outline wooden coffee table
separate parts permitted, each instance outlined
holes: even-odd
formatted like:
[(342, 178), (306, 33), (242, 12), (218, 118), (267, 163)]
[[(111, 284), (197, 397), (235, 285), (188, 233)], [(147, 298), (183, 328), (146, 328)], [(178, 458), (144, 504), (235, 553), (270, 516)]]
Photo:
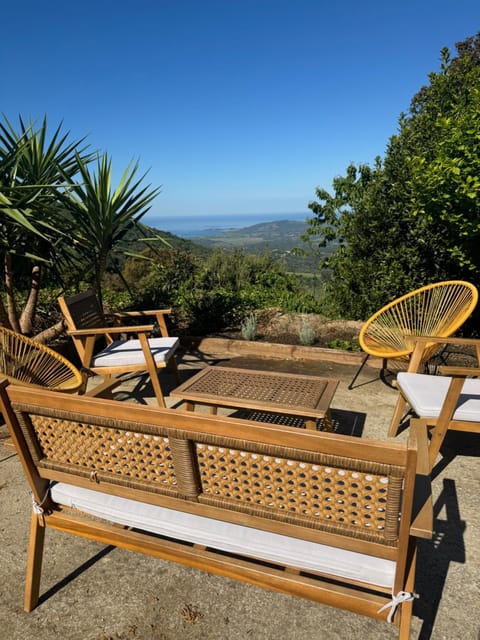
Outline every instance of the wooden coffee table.
[(255, 412), (257, 421), (271, 422), (271, 413), (302, 418), (307, 429), (316, 429), (317, 420), (323, 420), (325, 430), (331, 430), (332, 426), (330, 411), (330, 405), (340, 380), (310, 375), (305, 375), (215, 366), (208, 366), (171, 392), (171, 396), (182, 399), (187, 410), (193, 410), (196, 404), (211, 406), (211, 412), (215, 414), (218, 407), (247, 409)]

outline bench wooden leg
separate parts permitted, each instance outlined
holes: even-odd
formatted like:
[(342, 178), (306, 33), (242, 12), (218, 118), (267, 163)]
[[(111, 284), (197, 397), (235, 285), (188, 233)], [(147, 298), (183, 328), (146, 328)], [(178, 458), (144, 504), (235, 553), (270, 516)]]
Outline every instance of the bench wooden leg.
[(25, 592), (24, 605), (24, 610), (28, 612), (32, 611), (38, 604), (44, 544), (45, 534), (45, 527), (43, 523), (42, 516), (32, 513), (27, 565), (27, 571)]
[[(399, 640), (410, 640), (411, 630), (411, 623), (413, 611), (413, 600), (406, 601), (401, 604), (401, 615), (399, 629)], [(405, 591), (413, 593), (415, 584), (415, 577), (417, 554), (417, 549), (416, 542), (411, 542), (407, 556), (409, 563), (406, 569)]]

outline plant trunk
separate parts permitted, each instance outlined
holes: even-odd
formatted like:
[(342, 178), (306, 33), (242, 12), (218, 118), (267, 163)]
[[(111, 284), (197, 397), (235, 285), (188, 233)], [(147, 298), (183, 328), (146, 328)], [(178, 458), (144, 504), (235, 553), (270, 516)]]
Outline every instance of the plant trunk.
[(31, 336), (33, 333), (34, 323), (38, 300), (40, 285), (41, 269), (40, 265), (34, 265), (31, 276), (31, 286), (28, 298), (20, 317), (20, 327), (23, 334)]
[(7, 312), (10, 325), (13, 330), (20, 333), (20, 328), (14, 295), (13, 286), (13, 277), (12, 254), (7, 251), (5, 255), (4, 266), (5, 282), (5, 286), (7, 301)]
[(103, 310), (102, 282), (104, 274), (106, 270), (107, 258), (107, 253), (101, 253), (98, 258), (98, 262), (96, 266), (95, 274), (96, 288), (97, 297), (101, 308)]
[(0, 326), (10, 329), (12, 328), (10, 322), (7, 311), (5, 307), (4, 302), (2, 297), (0, 297)]
[(38, 342), (44, 344), (48, 344), (60, 336), (65, 333), (66, 328), (63, 319), (54, 325), (42, 331), (33, 338)]

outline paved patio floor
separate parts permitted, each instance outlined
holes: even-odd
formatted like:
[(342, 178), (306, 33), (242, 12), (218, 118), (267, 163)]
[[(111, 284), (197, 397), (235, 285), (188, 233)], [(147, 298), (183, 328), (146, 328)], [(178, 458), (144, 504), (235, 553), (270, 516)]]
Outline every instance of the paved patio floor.
[[(390, 625), (307, 601), (279, 594), (188, 568), (54, 532), (47, 533), (41, 591), (42, 602), (31, 614), (24, 613), (22, 607), (30, 506), (27, 488), (17, 457), (0, 438), (0, 637), (6, 640), (49, 640), (59, 638), (74, 640), (348, 640), (355, 638), (386, 640), (397, 637), (397, 630)], [(416, 589), (420, 597), (415, 603), (411, 637), (421, 640), (480, 640), (480, 437), (449, 433), (434, 472), (434, 538), (420, 541)], [(366, 367), (353, 391), (347, 388), (357, 367), (319, 360), (315, 362), (263, 360), (219, 354), (212, 356), (184, 354), (180, 366), (182, 381), (206, 364), (220, 362), (224, 365), (307, 372), (339, 378), (341, 382), (332, 404), (334, 422), (337, 430), (366, 438), (385, 438), (396, 399), (396, 392), (377, 379), (378, 371)], [(155, 403), (150, 385), (137, 378), (121, 387), (115, 396), (119, 399)], [(174, 387), (173, 377), (166, 373), (161, 380), (167, 392)], [(168, 397), (168, 406), (174, 405), (173, 399)]]

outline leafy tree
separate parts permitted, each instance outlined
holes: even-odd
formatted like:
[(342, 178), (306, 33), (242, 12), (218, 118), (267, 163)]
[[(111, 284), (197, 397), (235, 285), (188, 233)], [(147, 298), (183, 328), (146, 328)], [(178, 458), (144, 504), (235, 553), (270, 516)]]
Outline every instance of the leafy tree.
[(477, 250), (480, 232), (480, 34), (456, 45), (458, 56), (452, 59), (447, 49), (442, 50), (441, 71), (429, 75), (430, 84), (424, 87), (413, 97), (408, 114), (400, 115), (398, 133), (390, 138), (384, 159), (376, 158), (374, 165), (349, 165), (346, 175), (333, 180), (333, 195), (323, 189), (316, 189), (317, 200), (308, 205), (315, 215), (309, 222), (307, 237), (318, 241), (321, 246), (334, 239), (339, 245), (327, 262), (333, 275), (325, 290), (325, 305), (331, 315), (363, 319), (390, 300), (416, 287), (436, 280), (462, 278), (479, 282), (480, 254)]

